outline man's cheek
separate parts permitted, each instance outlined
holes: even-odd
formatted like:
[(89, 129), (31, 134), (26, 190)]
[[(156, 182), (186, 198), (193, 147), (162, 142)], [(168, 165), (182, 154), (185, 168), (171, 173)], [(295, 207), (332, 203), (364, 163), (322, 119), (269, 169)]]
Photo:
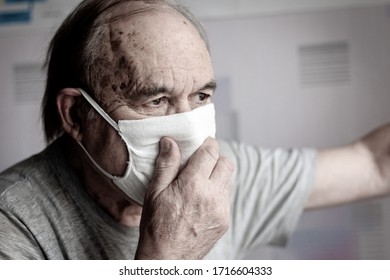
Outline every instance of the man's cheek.
[(107, 167), (106, 170), (111, 171), (110, 173), (114, 175), (119, 177), (123, 176), (126, 170), (128, 163), (130, 160), (127, 148), (126, 147), (125, 142), (121, 139), (119, 135), (117, 133), (117, 135), (110, 144), (106, 147), (107, 151), (107, 158), (105, 159), (106, 163), (105, 163)]

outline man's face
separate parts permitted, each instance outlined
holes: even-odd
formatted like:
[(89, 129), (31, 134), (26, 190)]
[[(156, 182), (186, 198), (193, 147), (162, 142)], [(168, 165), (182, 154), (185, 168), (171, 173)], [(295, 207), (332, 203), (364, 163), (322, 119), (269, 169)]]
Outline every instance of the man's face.
[[(209, 103), (215, 89), (214, 75), (208, 50), (204, 42), (195, 28), (187, 19), (173, 11), (167, 10), (144, 13), (130, 20), (124, 19), (111, 23), (108, 38), (106, 44), (107, 54), (104, 59), (110, 67), (110, 71), (100, 77), (99, 83), (103, 94), (101, 100), (101, 104), (104, 110), (116, 121), (124, 119), (140, 119), (153, 116), (159, 116), (185, 112)], [(96, 159), (109, 173), (117, 175), (123, 174), (128, 158), (127, 149), (117, 133), (102, 118), (91, 120), (84, 133), (83, 141)]]

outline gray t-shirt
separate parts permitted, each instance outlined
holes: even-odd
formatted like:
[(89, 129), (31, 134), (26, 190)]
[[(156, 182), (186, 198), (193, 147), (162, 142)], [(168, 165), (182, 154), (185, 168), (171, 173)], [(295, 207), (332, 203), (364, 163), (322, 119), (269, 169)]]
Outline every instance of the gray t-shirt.
[[(57, 141), (40, 153), (12, 167), (0, 174), (0, 259), (133, 259), (137, 246), (139, 233), (138, 229), (120, 225), (104, 212), (86, 192), (78, 177), (68, 165)], [(313, 177), (315, 164), (315, 150), (266, 150), (246, 145), (220, 141), (221, 153), (229, 157), (235, 165), (233, 188), (231, 226), (206, 257), (208, 259), (238, 259), (243, 257), (248, 251), (261, 244), (273, 244), (284, 245), (288, 236), (295, 226), (301, 213), (309, 192)]]

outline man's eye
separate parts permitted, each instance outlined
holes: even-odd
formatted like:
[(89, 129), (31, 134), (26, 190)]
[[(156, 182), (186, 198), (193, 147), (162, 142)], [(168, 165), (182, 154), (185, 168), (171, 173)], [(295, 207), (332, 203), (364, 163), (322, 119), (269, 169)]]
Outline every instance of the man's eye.
[(152, 104), (155, 105), (159, 105), (161, 102), (162, 98), (158, 98), (158, 99), (152, 101)]
[(201, 101), (205, 101), (211, 97), (209, 94), (203, 93), (198, 93), (197, 96), (198, 96), (198, 100)]
[(166, 102), (166, 98), (164, 97), (162, 97), (151, 101), (150, 104), (150, 105), (155, 106), (162, 105), (160, 104)]

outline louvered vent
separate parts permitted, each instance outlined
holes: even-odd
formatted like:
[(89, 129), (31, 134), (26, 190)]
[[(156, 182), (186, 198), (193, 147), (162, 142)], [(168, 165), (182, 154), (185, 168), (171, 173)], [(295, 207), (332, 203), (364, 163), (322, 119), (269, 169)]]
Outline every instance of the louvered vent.
[(298, 51), (299, 55), (301, 81), (303, 86), (328, 86), (349, 84), (350, 80), (349, 46), (348, 42), (327, 42), (329, 43), (313, 44), (300, 46)]
[(14, 75), (15, 95), (15, 99), (17, 103), (23, 103), (38, 102), (42, 99), (44, 87), (45, 80), (45, 76), (42, 70), (42, 67), (40, 63), (29, 63), (25, 64), (16, 64), (14, 67)]

